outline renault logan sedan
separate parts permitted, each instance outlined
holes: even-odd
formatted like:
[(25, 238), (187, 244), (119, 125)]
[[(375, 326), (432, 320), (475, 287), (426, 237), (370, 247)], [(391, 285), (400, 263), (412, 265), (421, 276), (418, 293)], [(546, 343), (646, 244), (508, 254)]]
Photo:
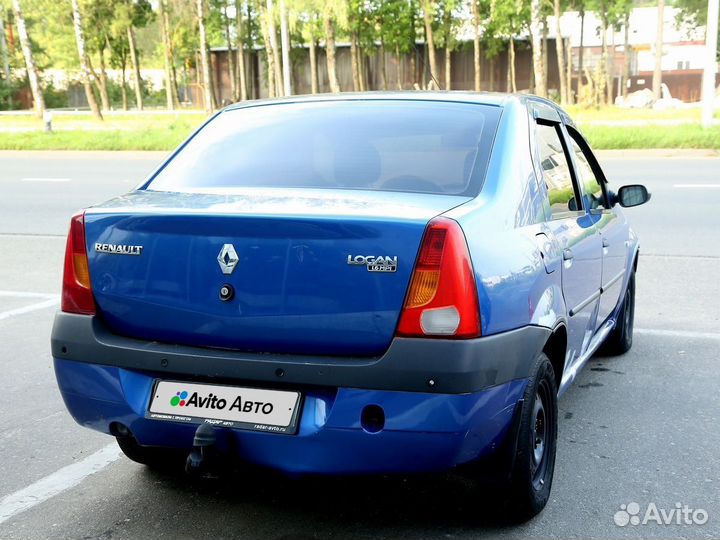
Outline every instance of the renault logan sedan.
[(638, 241), (619, 207), (642, 204), (650, 195), (636, 184), (612, 191), (588, 144), (566, 114), (550, 102), (533, 97), (455, 93), (402, 93), (308, 97), (234, 105), (211, 118), (136, 190), (79, 213), (71, 219), (65, 262), (61, 311), (55, 319), (51, 346), (58, 383), (69, 411), (81, 425), (115, 436), (128, 458), (155, 466), (182, 452), (189, 470), (203, 470), (219, 457), (293, 473), (350, 474), (459, 470), (477, 478), (480, 493), (488, 470), (501, 478), (500, 496), (518, 519), (527, 519), (542, 510), (550, 495), (556, 454), (557, 400), (598, 347), (617, 355), (631, 348)]

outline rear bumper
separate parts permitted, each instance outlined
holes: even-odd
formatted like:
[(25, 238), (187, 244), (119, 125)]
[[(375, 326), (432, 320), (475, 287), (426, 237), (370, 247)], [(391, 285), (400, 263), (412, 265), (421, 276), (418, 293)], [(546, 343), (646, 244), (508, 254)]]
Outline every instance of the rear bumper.
[[(478, 392), (463, 394), (445, 394), (342, 388), (333, 389), (304, 389), (298, 434), (294, 435), (224, 429), (218, 439), (220, 448), (238, 459), (292, 473), (342, 474), (429, 471), (446, 470), (492, 454), (511, 438), (515, 410), (527, 383), (527, 379), (517, 379)], [(61, 393), (71, 414), (80, 425), (110, 434), (113, 421), (128, 426), (141, 445), (191, 449), (196, 425), (149, 419), (146, 414), (154, 381), (163, 374), (54, 358), (55, 370)], [(385, 428), (375, 434), (365, 431), (360, 423), (362, 409), (368, 404), (379, 405), (385, 412)]]
[(459, 394), (472, 393), (528, 377), (533, 361), (544, 346), (551, 332), (547, 327), (529, 326), (506, 332), (469, 340), (395, 338), (384, 355), (376, 358), (340, 358), (332, 357), (249, 353), (148, 342), (112, 334), (99, 317), (71, 314), (59, 312), (56, 316), (51, 341), (53, 358), (156, 373), (163, 377), (202, 377), (208, 379), (227, 379), (239, 384), (243, 381), (288, 385), (310, 385), (337, 388), (353, 388), (445, 394)]

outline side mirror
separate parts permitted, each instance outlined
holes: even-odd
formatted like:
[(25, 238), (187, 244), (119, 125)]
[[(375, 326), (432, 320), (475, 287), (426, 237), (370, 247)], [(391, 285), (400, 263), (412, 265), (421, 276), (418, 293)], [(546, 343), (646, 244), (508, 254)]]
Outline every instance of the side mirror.
[(645, 186), (637, 184), (638, 185), (628, 185), (620, 187), (617, 194), (612, 198), (614, 203), (618, 203), (624, 207), (632, 207), (641, 205), (647, 202), (651, 199), (651, 195)]

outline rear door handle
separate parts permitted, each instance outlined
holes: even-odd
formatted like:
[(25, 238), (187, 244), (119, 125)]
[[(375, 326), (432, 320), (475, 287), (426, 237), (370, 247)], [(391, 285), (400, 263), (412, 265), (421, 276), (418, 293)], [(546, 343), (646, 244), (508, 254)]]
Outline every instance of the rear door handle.
[(602, 241), (602, 247), (609, 247), (610, 243), (609, 242), (606, 238), (603, 238)]
[(572, 260), (574, 256), (572, 250), (568, 248), (567, 248), (563, 250), (563, 260), (567, 261), (568, 260)]

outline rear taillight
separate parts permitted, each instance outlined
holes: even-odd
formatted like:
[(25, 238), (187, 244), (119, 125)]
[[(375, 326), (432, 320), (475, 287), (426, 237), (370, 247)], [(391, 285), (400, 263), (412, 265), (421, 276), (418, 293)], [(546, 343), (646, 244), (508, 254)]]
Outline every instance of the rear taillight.
[(472, 338), (480, 336), (480, 318), (477, 289), (467, 244), (463, 233), (457, 222), (447, 218), (435, 218), (428, 225), (425, 232), (398, 327), (397, 335), (409, 337), (438, 337), (462, 339)]
[(95, 314), (96, 308), (91, 286), (85, 236), (84, 212), (74, 215), (71, 219), (70, 230), (68, 235), (65, 258), (61, 307), (63, 312), (83, 314)]

